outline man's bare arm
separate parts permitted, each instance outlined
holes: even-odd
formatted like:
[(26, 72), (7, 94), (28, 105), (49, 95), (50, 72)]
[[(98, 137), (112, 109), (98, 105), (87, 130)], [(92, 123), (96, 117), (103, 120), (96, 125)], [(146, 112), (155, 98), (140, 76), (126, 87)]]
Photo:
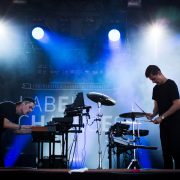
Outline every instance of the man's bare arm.
[(24, 134), (31, 133), (32, 127), (31, 125), (22, 125), (14, 123), (10, 121), (6, 118), (4, 118), (4, 125), (3, 123), (4, 127), (5, 128), (14, 130), (14, 132), (20, 134)]

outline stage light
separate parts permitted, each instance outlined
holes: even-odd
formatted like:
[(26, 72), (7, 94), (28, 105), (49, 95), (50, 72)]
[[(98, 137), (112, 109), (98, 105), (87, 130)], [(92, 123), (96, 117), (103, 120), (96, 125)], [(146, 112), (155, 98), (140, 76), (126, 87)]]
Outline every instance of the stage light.
[(5, 23), (4, 25), (1, 21), (0, 24), (0, 36), (2, 36), (2, 37), (6, 35), (7, 33), (7, 27), (5, 25)]
[(111, 30), (110, 30), (108, 34), (109, 40), (114, 41), (119, 41), (120, 37), (120, 33), (117, 29), (113, 29)]
[(41, 39), (44, 37), (44, 30), (40, 27), (35, 27), (32, 31), (32, 35), (34, 39), (40, 40)]
[(143, 0), (128, 0), (128, 7), (141, 7), (142, 1)]
[(164, 31), (163, 33), (163, 27), (162, 26), (158, 24), (154, 24), (154, 26), (153, 24), (149, 30), (151, 39), (155, 39), (153, 40), (157, 39), (160, 39), (163, 35)]

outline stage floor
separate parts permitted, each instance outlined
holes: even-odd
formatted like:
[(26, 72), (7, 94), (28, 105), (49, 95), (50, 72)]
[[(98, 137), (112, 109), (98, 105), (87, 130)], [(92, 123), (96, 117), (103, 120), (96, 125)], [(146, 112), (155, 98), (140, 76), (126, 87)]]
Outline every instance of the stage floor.
[(162, 169), (164, 170), (158, 169), (137, 169), (133, 170), (123, 169), (80, 169), (76, 170), (62, 169), (47, 169), (27, 168), (0, 168), (0, 175), (1, 179), (4, 178), (15, 178), (22, 179), (43, 178), (49, 178), (50, 180), (61, 179), (72, 179), (70, 180), (76, 179), (80, 180), (85, 178), (85, 179), (89, 178), (93, 179), (94, 178), (102, 180), (102, 178), (117, 178), (122, 180), (127, 179), (131, 179), (136, 180), (143, 179), (145, 180), (155, 178), (168, 178), (179, 179), (180, 177), (180, 170), (168, 170)]

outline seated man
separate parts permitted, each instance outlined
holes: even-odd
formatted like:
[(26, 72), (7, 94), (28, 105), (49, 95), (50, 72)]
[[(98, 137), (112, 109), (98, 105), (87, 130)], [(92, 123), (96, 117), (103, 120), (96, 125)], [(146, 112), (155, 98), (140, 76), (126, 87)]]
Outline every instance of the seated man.
[[(23, 134), (27, 133), (31, 133), (31, 125), (20, 125), (19, 122), (19, 118), (24, 115), (26, 115), (31, 112), (32, 112), (35, 106), (35, 100), (31, 98), (24, 98), (22, 101), (15, 103), (7, 101), (5, 102), (0, 103), (0, 142), (3, 142), (2, 141), (2, 137), (4, 138), (6, 137), (2, 135), (9, 129), (13, 130), (15, 133), (19, 133)], [(4, 165), (3, 148), (1, 143), (0, 144), (0, 166), (3, 167)]]

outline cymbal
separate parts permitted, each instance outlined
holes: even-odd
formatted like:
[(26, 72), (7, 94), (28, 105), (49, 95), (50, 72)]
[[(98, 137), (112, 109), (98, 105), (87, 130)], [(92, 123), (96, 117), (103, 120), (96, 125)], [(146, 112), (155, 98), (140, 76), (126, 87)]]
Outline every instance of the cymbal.
[(125, 118), (133, 118), (131, 119), (135, 118), (138, 118), (146, 116), (146, 114), (142, 112), (131, 112), (127, 113), (124, 113), (119, 115), (120, 117)]
[[(147, 136), (149, 133), (149, 131), (147, 130), (140, 129), (139, 132), (139, 136)], [(133, 135), (133, 130), (131, 130), (127, 132), (127, 135)], [(134, 133), (135, 136), (138, 136), (138, 130), (135, 130)]]
[(116, 101), (111, 98), (108, 96), (107, 95), (96, 92), (89, 92), (87, 95), (88, 98), (94, 102), (99, 103), (101, 103), (103, 105), (110, 106), (115, 105)]
[(138, 125), (143, 123), (139, 122), (135, 122), (129, 121), (121, 121), (121, 125), (122, 124), (132, 125), (132, 123), (135, 125), (139, 124)]

